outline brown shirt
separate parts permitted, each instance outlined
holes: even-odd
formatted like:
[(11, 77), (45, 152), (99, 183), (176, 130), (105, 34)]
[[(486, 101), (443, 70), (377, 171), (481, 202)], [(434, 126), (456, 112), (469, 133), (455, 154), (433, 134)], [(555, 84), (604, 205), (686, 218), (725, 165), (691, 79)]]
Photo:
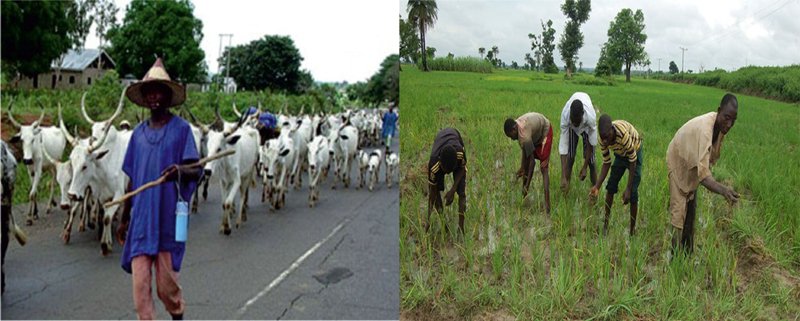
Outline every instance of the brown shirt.
[(713, 129), (717, 114), (715, 111), (691, 119), (678, 130), (669, 145), (667, 151), (667, 163), (669, 174), (669, 179), (675, 182), (685, 194), (696, 190), (702, 180), (711, 175), (711, 168), (719, 158), (724, 135), (720, 131), (717, 141), (712, 144)]
[(540, 146), (547, 135), (550, 125), (550, 121), (543, 115), (535, 112), (531, 112), (523, 115), (516, 119), (519, 136), (518, 138), (519, 144), (525, 153), (526, 157), (531, 155), (537, 146)]

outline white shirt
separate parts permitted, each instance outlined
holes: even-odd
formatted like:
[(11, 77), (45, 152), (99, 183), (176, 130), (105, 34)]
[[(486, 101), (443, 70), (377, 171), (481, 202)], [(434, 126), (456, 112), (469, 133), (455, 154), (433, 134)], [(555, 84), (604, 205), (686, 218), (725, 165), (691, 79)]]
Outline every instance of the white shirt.
[[(597, 128), (596, 113), (589, 96), (583, 92), (575, 92), (569, 99), (562, 110), (560, 123), (561, 131), (559, 146), (559, 151), (560, 155), (568, 155), (569, 145), (568, 130), (571, 129), (579, 136), (587, 132), (589, 139), (589, 143), (593, 146), (597, 146)], [(582, 123), (577, 127), (573, 126), (570, 121), (570, 109), (571, 105), (574, 100), (579, 100), (583, 103), (584, 113)]]

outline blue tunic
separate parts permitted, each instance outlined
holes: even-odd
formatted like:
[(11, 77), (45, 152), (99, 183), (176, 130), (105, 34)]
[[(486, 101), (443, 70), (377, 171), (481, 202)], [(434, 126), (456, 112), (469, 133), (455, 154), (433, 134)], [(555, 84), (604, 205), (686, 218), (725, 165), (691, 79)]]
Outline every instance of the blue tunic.
[(386, 112), (383, 117), (383, 127), (382, 136), (385, 140), (390, 134), (394, 138), (396, 135), (396, 124), (398, 117), (397, 113), (391, 112)]
[[(130, 221), (126, 240), (121, 258), (121, 266), (126, 272), (131, 273), (131, 264), (134, 257), (142, 255), (154, 256), (163, 251), (171, 252), (173, 269), (179, 273), (186, 245), (175, 241), (176, 204), (178, 200), (178, 190), (175, 182), (167, 182), (146, 190), (133, 197)], [(197, 161), (199, 157), (189, 124), (178, 116), (173, 116), (166, 125), (158, 129), (148, 127), (149, 121), (142, 122), (134, 129), (125, 156), (122, 170), (130, 177), (133, 189), (159, 178), (163, 170), (172, 165)], [(197, 185), (196, 180), (180, 185), (180, 193), (185, 201), (189, 201)]]

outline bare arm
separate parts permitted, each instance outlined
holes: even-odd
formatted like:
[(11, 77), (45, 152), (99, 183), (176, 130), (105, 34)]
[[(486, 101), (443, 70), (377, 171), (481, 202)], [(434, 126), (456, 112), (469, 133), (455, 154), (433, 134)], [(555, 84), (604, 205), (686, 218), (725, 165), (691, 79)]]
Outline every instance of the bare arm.
[(715, 193), (723, 196), (731, 203), (737, 203), (739, 196), (733, 189), (726, 186), (716, 181), (713, 176), (709, 176), (701, 181), (701, 184), (709, 190)]

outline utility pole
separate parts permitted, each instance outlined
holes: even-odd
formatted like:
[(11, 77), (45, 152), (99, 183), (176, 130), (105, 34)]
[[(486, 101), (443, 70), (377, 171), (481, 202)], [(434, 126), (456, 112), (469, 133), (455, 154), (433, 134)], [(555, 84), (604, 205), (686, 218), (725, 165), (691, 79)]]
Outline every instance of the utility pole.
[(681, 73), (684, 73), (684, 57), (685, 51), (689, 50), (687, 49), (689, 48), (679, 47), (682, 51), (682, 60)]
[(658, 58), (658, 71), (661, 72), (660, 65), (660, 61), (661, 63), (662, 58)]
[[(222, 54), (222, 50), (223, 46), (222, 47), (224, 37), (228, 37), (229, 43), (228, 47), (230, 47), (232, 39), (233, 34), (219, 34), (220, 38), (219, 56), (220, 58)], [(221, 90), (224, 84), (224, 79), (220, 78), (220, 70), (221, 66), (218, 62), (217, 76), (221, 85), (220, 84), (220, 88)], [(226, 67), (226, 78), (228, 77), (229, 73), (229, 64), (230, 52), (228, 52), (227, 62)]]

